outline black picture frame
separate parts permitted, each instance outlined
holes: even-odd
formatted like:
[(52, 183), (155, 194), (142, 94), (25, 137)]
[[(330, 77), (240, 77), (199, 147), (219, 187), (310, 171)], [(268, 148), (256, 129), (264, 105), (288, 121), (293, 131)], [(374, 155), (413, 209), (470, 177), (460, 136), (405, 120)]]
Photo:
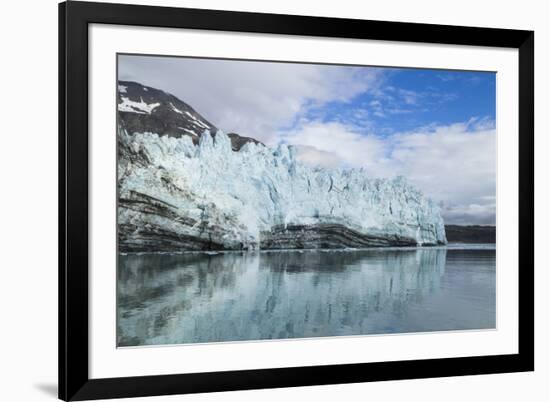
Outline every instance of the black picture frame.
[[(59, 5), (59, 398), (65, 400), (83, 400), (282, 387), (512, 372), (534, 371), (534, 31), (467, 27), (268, 14), (70, 1)], [(88, 27), (91, 23), (156, 27), (187, 28), (206, 30), (312, 36), (514, 48), (519, 50), (519, 150), (519, 341), (518, 354), (318, 366), (116, 378), (90, 379), (88, 373), (89, 361), (88, 338), (88, 264), (89, 258), (88, 227)]]

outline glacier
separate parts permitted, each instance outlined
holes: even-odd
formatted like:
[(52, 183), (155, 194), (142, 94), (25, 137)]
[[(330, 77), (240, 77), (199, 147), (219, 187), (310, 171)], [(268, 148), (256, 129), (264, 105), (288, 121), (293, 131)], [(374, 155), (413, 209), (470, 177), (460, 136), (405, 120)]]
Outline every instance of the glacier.
[(232, 149), (230, 137), (222, 131), (211, 133), (206, 129), (196, 146), (188, 135), (177, 138), (149, 133), (128, 133), (119, 127), (118, 136), (118, 239), (120, 252), (174, 252), (200, 250), (240, 250), (318, 248), (356, 248), (386, 246), (424, 246), (446, 244), (444, 223), (437, 205), (401, 177), (390, 179), (370, 178), (363, 169), (332, 169), (308, 166), (297, 159), (295, 148), (283, 144), (273, 148), (248, 141), (238, 152)]

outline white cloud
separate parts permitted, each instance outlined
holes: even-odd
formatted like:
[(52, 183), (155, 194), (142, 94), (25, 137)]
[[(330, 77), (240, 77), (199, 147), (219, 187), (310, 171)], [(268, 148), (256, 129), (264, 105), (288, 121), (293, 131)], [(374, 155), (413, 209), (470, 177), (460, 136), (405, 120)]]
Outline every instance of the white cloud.
[[(356, 167), (360, 166), (368, 168), (376, 164), (381, 160), (386, 148), (385, 142), (379, 138), (373, 135), (363, 135), (355, 131), (353, 127), (347, 126), (338, 122), (330, 122), (326, 123), (314, 121), (309, 122), (305, 122), (297, 128), (291, 131), (281, 133), (279, 138), (283, 141), (289, 144), (299, 146), (306, 147), (310, 150), (316, 150), (322, 153), (318, 155), (331, 155), (331, 162), (335, 157), (341, 166), (348, 167)], [(304, 159), (305, 162), (310, 163), (316, 161), (312, 158)]]
[(261, 62), (261, 69), (257, 62), (164, 57), (119, 56), (119, 79), (124, 80), (133, 80), (171, 93), (188, 103), (206, 118), (226, 132), (235, 132), (258, 139), (267, 143), (277, 142), (274, 137), (279, 128), (292, 125), (299, 112), (311, 105), (319, 105), (331, 101), (348, 101), (355, 96), (377, 86), (382, 73), (382, 69), (370, 68), (345, 67), (321, 65)]
[(495, 217), (496, 167), (496, 133), (487, 120), (472, 119), (468, 122), (444, 126), (432, 126), (413, 132), (395, 134), (385, 137), (360, 134), (356, 127), (335, 123), (307, 122), (293, 130), (283, 134), (283, 139), (290, 144), (309, 147), (308, 156), (304, 161), (311, 164), (334, 165), (337, 159), (341, 166), (362, 167), (373, 177), (391, 177), (402, 174), (427, 195), (441, 204), (444, 217), (448, 223), (469, 223), (494, 224)]
[(419, 94), (413, 91), (401, 89), (398, 91), (405, 103), (405, 104), (410, 105), (416, 105), (420, 96)]
[(450, 206), (444, 205), (442, 213), (448, 222), (456, 224), (466, 224), (495, 225), (495, 216), (496, 204), (492, 203), (483, 205), (479, 204), (456, 205)]
[(319, 166), (329, 168), (335, 168), (341, 166), (341, 162), (340, 158), (336, 155), (334, 153), (320, 150), (315, 147), (311, 146), (303, 145), (296, 145), (297, 157), (303, 162), (311, 166)]

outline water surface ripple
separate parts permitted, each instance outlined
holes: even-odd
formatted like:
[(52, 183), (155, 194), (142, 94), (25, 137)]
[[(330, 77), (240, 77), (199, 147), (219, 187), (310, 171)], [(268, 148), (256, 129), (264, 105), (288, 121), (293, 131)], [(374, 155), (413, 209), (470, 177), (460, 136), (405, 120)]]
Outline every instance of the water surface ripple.
[(119, 255), (118, 280), (117, 338), (118, 346), (131, 346), (311, 337), (495, 328), (495, 246), (451, 247), (335, 251), (331, 250), (311, 250), (244, 253), (239, 252), (221, 253), (137, 254)]

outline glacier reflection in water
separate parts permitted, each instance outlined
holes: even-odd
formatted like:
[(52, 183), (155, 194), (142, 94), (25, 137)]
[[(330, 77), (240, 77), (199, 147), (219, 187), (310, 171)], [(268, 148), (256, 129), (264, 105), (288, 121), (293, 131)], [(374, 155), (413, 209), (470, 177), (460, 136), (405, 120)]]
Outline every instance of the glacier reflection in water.
[(245, 253), (136, 254), (119, 256), (117, 327), (118, 346), (129, 346), (350, 335), (495, 328), (495, 249), (481, 247), (469, 249), (436, 248), (416, 249), (329, 251), (312, 250)]

